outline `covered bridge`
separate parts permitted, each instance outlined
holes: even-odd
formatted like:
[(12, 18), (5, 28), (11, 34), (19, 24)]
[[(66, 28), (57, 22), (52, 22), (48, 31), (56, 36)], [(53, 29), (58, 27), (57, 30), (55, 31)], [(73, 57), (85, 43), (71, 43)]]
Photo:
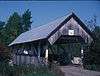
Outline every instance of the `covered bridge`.
[[(73, 12), (69, 14), (55, 20), (45, 25), (40, 26), (29, 31), (25, 32), (20, 35), (10, 44), (9, 45), (11, 48), (13, 55), (13, 60), (14, 64), (34, 64), (47, 62), (49, 60), (54, 60), (59, 61), (59, 57), (62, 58), (62, 60), (64, 60), (68, 61), (69, 59), (69, 64), (74, 57), (78, 57), (82, 58), (83, 54), (84, 50), (85, 52), (85, 47), (89, 45), (93, 40), (93, 36), (91, 32), (81, 20), (80, 20)], [(65, 55), (67, 58), (65, 59), (61, 56)]]

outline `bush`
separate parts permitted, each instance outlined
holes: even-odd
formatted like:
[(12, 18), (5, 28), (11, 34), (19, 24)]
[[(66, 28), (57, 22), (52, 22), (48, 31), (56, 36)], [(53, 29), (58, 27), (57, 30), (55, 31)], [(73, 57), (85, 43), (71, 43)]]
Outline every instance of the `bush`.
[(0, 43), (0, 75), (3, 76), (11, 76), (11, 71), (10, 73), (11, 69), (11, 66), (9, 66), (9, 63), (8, 63), (11, 57), (10, 51), (8, 47), (3, 44)]
[(11, 57), (11, 53), (8, 47), (3, 44), (0, 43), (0, 62), (8, 62)]
[(5, 76), (12, 76), (11, 72), (12, 74), (11, 70), (12, 72), (12, 67), (10, 66), (9, 65), (6, 61), (6, 63), (4, 62), (0, 62), (0, 75)]
[(60, 69), (57, 68), (56, 65), (52, 65), (52, 68), (50, 69), (49, 70), (48, 66), (43, 66), (39, 65), (41, 66), (30, 65), (32, 64), (28, 65), (15, 65), (11, 66), (7, 63), (3, 62), (0, 62), (0, 76), (63, 76), (63, 75)]
[(92, 64), (90, 65), (84, 65), (84, 68), (88, 70), (99, 71), (100, 71), (100, 65)]
[[(16, 76), (57, 76), (52, 72), (45, 66), (41, 66), (27, 65), (22, 65), (20, 66), (15, 66), (16, 71), (14, 72), (16, 72)], [(15, 75), (14, 74), (14, 76), (15, 76)]]

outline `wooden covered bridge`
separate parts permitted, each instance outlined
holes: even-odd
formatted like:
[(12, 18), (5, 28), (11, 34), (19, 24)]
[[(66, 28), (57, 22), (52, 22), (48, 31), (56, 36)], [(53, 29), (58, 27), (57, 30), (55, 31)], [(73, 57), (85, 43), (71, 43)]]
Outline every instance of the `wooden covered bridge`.
[[(71, 63), (71, 61), (74, 57), (78, 57), (82, 58), (83, 54), (83, 53), (86, 49), (86, 45), (87, 47), (93, 40), (93, 36), (91, 32), (81, 20), (73, 13), (73, 12), (69, 14), (55, 20), (45, 25), (40, 26), (24, 33), (23, 33), (20, 35), (10, 44), (9, 45), (11, 48), (13, 55), (13, 60), (14, 64), (31, 64), (44, 63), (46, 59), (46, 63), (49, 60), (56, 60), (57, 62), (57, 58), (60, 56), (62, 59), (63, 60), (69, 60)], [(67, 56), (67, 59), (63, 59), (63, 55)]]

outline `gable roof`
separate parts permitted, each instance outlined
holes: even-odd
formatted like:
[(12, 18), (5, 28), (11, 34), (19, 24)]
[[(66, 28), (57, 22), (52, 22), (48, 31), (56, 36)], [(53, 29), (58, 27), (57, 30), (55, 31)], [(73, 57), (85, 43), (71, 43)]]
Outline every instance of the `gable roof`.
[(57, 31), (57, 29), (61, 27), (73, 17), (81, 26), (84, 30), (85, 28), (86, 33), (87, 32), (91, 37), (92, 35), (90, 31), (85, 25), (74, 13), (70, 13), (69, 15), (66, 15), (51, 22), (45, 25), (43, 25), (28, 31), (23, 33), (16, 38), (11, 44), (8, 45), (10, 46), (16, 44), (24, 43), (29, 42), (35, 41), (41, 39), (49, 38), (51, 35)]

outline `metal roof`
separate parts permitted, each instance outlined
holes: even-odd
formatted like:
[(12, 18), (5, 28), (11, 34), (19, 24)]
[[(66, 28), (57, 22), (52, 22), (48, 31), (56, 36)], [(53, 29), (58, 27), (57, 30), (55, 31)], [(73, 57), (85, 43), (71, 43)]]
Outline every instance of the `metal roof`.
[(7, 46), (10, 46), (16, 44), (24, 43), (29, 42), (36, 41), (37, 40), (44, 39), (50, 36), (51, 36), (52, 32), (56, 30), (60, 25), (64, 25), (62, 24), (67, 18), (67, 21), (71, 18), (73, 17), (81, 26), (84, 30), (85, 29), (86, 32), (92, 37), (93, 37), (91, 32), (79, 18), (73, 13), (73, 12), (69, 14), (62, 17), (58, 18), (53, 21), (52, 21), (49, 23), (38, 27), (23, 33), (16, 38), (12, 43)]
[(62, 17), (58, 18), (55, 20), (49, 23), (38, 27), (30, 30), (26, 32), (25, 32), (20, 35), (10, 44), (8, 45), (10, 46), (16, 44), (24, 43), (27, 42), (36, 41), (37, 40), (46, 38), (50, 33), (64, 21), (68, 16), (72, 14), (72, 13), (69, 14)]

